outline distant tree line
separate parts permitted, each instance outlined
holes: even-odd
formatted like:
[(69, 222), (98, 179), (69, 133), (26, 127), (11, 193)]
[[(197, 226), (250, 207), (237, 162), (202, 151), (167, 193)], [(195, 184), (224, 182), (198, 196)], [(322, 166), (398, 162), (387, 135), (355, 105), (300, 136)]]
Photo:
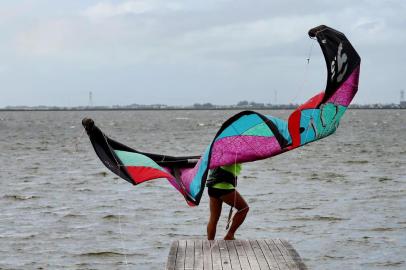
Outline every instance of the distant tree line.
[[(237, 105), (239, 107), (265, 107), (266, 105), (265, 103), (261, 103), (253, 102), (254, 101), (249, 102), (245, 100), (238, 102)], [(270, 105), (269, 103), (268, 105)]]
[(211, 103), (207, 103), (199, 104), (201, 103), (196, 103), (192, 106), (197, 109), (208, 108), (212, 108), (217, 107)]
[[(191, 106), (173, 106), (162, 104), (154, 104), (148, 105), (136, 104), (124, 105), (102, 106), (85, 106), (69, 107), (47, 106), (8, 106), (4, 108), (0, 108), (0, 111), (8, 110), (15, 111), (45, 110), (60, 111), (79, 110), (134, 110), (158, 110), (162, 109), (166, 110), (187, 109), (198, 109), (202, 110), (207, 109), (253, 109), (295, 109), (301, 104), (279, 104), (261, 103), (244, 100), (239, 102), (235, 105), (216, 105), (208, 102), (204, 103), (196, 103)], [(406, 101), (403, 101), (399, 104), (392, 103), (390, 104), (350, 104), (349, 108), (354, 109), (406, 109)]]

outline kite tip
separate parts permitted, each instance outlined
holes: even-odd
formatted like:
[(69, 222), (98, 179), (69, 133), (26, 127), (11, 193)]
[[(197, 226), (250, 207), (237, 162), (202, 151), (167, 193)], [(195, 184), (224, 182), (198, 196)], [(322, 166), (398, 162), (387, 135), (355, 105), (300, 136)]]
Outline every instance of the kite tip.
[(86, 117), (82, 119), (82, 123), (83, 127), (87, 130), (85, 131), (91, 131), (94, 126), (94, 121), (90, 118), (89, 118)]

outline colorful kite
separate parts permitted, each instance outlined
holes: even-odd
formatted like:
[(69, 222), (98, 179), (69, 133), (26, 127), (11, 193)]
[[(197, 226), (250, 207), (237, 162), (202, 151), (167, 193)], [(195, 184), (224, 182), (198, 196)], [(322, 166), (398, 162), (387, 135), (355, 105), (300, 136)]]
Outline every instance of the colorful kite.
[(103, 163), (113, 172), (127, 181), (135, 185), (152, 179), (165, 178), (184, 196), (189, 205), (193, 206), (198, 205), (202, 196), (209, 170), (221, 166), (254, 161), (271, 157), (326, 137), (335, 132), (344, 113), (357, 91), (361, 59), (343, 33), (323, 25), (309, 30), (309, 36), (317, 39), (324, 55), (327, 67), (327, 85), (325, 91), (316, 95), (300, 106), (289, 116), (288, 122), (271, 116), (266, 116), (254, 111), (242, 111), (224, 122), (211, 143), (206, 149), (202, 156), (191, 156), (177, 157), (140, 152), (109, 138), (94, 124), (93, 120), (85, 118), (82, 122), (88, 134), (95, 151)]

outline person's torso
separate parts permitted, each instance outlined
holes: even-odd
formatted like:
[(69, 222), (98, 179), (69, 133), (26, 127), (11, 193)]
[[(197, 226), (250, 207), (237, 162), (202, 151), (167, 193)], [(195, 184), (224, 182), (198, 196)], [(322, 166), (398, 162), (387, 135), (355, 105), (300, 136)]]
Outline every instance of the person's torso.
[(233, 189), (236, 187), (237, 183), (237, 177), (239, 174), (241, 170), (241, 164), (234, 164), (227, 166), (223, 166), (213, 169), (210, 173), (206, 183), (207, 187), (215, 188), (220, 189)]

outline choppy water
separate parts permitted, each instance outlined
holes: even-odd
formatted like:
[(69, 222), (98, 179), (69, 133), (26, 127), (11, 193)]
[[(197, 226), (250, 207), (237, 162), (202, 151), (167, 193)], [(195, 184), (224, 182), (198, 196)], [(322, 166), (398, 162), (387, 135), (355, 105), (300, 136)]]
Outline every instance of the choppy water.
[[(83, 116), (90, 116), (111, 137), (141, 150), (178, 155), (200, 154), (212, 138), (221, 123), (235, 112), (227, 111), (125, 111), (121, 112), (0, 112), (0, 269), (163, 269), (171, 241), (175, 239), (205, 237), (206, 223), (208, 216), (207, 193), (198, 208), (189, 208), (179, 194), (164, 180), (153, 181), (134, 187), (107, 171), (96, 156), (86, 136), (82, 136), (76, 147), (75, 140), (83, 132), (80, 123)], [(274, 158), (245, 165), (238, 188), (250, 204), (251, 211), (237, 238), (284, 238), (291, 242), (311, 269), (406, 269), (406, 110), (352, 110), (347, 112), (336, 134), (328, 138)], [(227, 208), (217, 231), (224, 236)], [(273, 115), (287, 119), (289, 111), (272, 111)]]

